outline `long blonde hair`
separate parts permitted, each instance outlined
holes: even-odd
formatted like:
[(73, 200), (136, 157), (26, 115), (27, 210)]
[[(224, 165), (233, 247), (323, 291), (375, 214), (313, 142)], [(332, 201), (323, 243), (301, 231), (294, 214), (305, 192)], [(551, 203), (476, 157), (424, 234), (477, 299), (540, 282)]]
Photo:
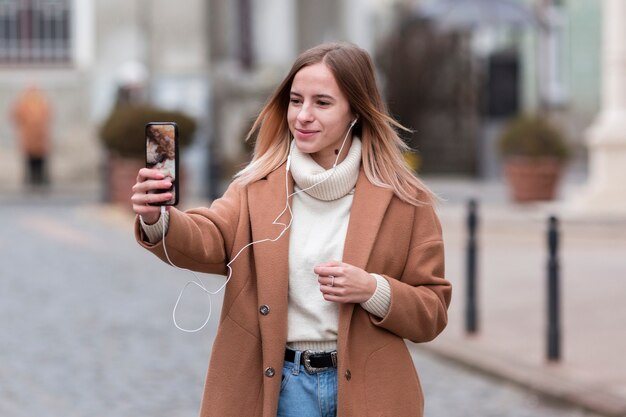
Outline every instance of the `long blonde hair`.
[(364, 50), (352, 44), (340, 43), (325, 43), (303, 52), (295, 61), (289, 73), (277, 88), (259, 114), (247, 136), (247, 141), (256, 136), (253, 158), (249, 165), (234, 176), (241, 184), (246, 185), (263, 178), (285, 162), (289, 151), (290, 135), (287, 118), (291, 86), (296, 73), (304, 67), (322, 62), (331, 70), (339, 87), (347, 98), (353, 112), (359, 116), (353, 132), (362, 140), (362, 164), (368, 180), (374, 185), (392, 190), (399, 199), (414, 205), (431, 204), (434, 200), (434, 195), (414, 174), (405, 161), (402, 152), (410, 150), (398, 135), (396, 129), (408, 130), (389, 115), (376, 84), (373, 65), (370, 55)]

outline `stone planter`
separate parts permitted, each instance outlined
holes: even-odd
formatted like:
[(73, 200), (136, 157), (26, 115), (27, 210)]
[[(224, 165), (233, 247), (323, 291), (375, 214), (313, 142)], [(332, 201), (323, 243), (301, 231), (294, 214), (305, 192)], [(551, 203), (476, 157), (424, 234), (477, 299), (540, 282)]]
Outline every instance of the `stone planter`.
[[(130, 200), (133, 193), (132, 188), (135, 184), (137, 179), (138, 171), (145, 166), (145, 159), (133, 158), (126, 158), (111, 154), (106, 159), (103, 182), (104, 192), (104, 201), (110, 203), (124, 205), (132, 209), (132, 204)], [(186, 189), (186, 176), (184, 166), (179, 166), (179, 188), (180, 198), (179, 203), (184, 200)]]
[(518, 202), (548, 201), (554, 199), (558, 188), (564, 165), (561, 160), (554, 158), (540, 158), (508, 157), (504, 163), (504, 170), (506, 178), (509, 184), (513, 201)]
[(110, 154), (105, 163), (105, 169), (103, 181), (104, 191), (104, 200), (109, 203), (124, 205), (131, 209), (132, 206), (130, 199), (133, 193), (132, 188), (136, 182), (138, 171), (145, 166), (145, 160), (137, 158), (125, 158)]

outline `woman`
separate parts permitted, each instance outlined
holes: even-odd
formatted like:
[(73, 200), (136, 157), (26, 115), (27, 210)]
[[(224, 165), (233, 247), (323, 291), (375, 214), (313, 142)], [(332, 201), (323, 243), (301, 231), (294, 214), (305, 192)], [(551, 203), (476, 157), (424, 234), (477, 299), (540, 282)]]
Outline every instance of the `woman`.
[(375, 82), (372, 60), (366, 52), (350, 44), (323, 44), (302, 53), (259, 115), (249, 135), (257, 135), (253, 161), (238, 174), (224, 195), (209, 207), (183, 212), (171, 208), (160, 220), (159, 208), (147, 205), (167, 200), (168, 194), (147, 194), (149, 190), (170, 188), (170, 183), (153, 170), (140, 170), (132, 199), (134, 211), (140, 216), (135, 228), (138, 242), (164, 260), (161, 225), (166, 228), (166, 249), (175, 265), (203, 272), (225, 274), (232, 258), (251, 241), (264, 241), (247, 248), (232, 264), (232, 276), (227, 284), (218, 333), (214, 342), (201, 410), (201, 416), (423, 416), (423, 400), (420, 384), (404, 339), (422, 343), (434, 339), (446, 326), (451, 287), (445, 279), (441, 228), (432, 206), (433, 196), (405, 165), (401, 153), (405, 146), (393, 128), (403, 128), (388, 115)]

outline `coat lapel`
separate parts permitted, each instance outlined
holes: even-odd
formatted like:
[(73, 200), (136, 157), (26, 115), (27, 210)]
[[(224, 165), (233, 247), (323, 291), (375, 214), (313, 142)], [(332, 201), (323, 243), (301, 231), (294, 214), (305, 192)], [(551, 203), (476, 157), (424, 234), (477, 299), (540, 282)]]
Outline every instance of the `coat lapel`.
[(344, 246), (344, 252), (343, 261), (365, 270), (375, 241), (385, 213), (393, 195), (393, 191), (389, 189), (378, 187), (370, 183), (362, 169), (359, 174), (350, 215), (350, 219), (346, 238)]
[[(252, 237), (254, 241), (261, 241), (253, 245), (252, 250), (255, 264), (257, 281), (258, 301), (259, 306), (266, 304), (269, 308), (269, 315), (260, 318), (260, 326), (263, 343), (263, 354), (265, 362), (281, 366), (287, 334), (288, 280), (289, 269), (288, 264), (289, 231), (285, 232), (282, 237), (273, 242), (268, 240), (277, 238), (284, 229), (283, 225), (272, 223), (285, 208), (286, 200), (285, 178), (286, 170), (284, 163), (281, 167), (269, 174), (267, 178), (251, 184), (248, 190)], [(287, 210), (277, 222), (288, 224), (291, 218)], [(288, 174), (289, 193), (293, 193), (293, 180)], [(276, 345), (282, 348), (277, 350)]]
[[(362, 168), (359, 175), (353, 200), (347, 234), (344, 246), (343, 262), (356, 266), (367, 271), (367, 264), (380, 227), (388, 206), (394, 194), (392, 190), (376, 186), (370, 183)], [(346, 351), (349, 326), (355, 304), (342, 304), (340, 308), (339, 325), (339, 335), (338, 346), (340, 353)]]

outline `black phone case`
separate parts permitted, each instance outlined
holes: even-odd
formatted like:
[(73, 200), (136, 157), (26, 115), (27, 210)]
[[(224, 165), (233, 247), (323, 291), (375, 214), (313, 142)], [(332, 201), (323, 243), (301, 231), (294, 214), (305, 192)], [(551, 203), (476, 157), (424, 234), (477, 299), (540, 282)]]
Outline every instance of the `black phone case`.
[[(153, 191), (160, 193), (171, 191), (173, 192), (173, 198), (167, 202), (151, 204), (157, 206), (165, 205), (168, 206), (174, 206), (178, 204), (180, 192), (179, 181), (179, 158), (178, 135), (178, 125), (174, 122), (148, 122), (145, 127), (145, 142), (146, 146), (145, 159), (145, 167), (158, 169), (167, 177), (175, 176), (172, 179), (172, 188), (168, 190)], [(172, 148), (167, 138), (161, 131), (169, 126), (173, 126), (173, 155), (171, 155)], [(172, 170), (171, 165), (172, 161), (174, 165)]]

